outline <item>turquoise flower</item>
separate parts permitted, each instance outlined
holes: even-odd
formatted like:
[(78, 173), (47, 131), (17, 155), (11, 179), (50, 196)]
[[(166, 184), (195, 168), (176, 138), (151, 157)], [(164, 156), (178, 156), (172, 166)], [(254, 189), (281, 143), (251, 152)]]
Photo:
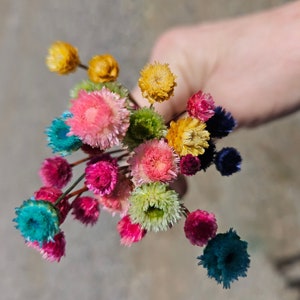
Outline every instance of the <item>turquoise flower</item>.
[(68, 112), (64, 112), (62, 116), (53, 120), (51, 124), (46, 130), (47, 138), (48, 142), (48, 146), (52, 149), (53, 153), (58, 153), (63, 156), (69, 155), (73, 152), (78, 150), (82, 145), (82, 141), (77, 136), (73, 135), (68, 135), (70, 128), (64, 121), (72, 116), (72, 114)]
[(56, 234), (60, 232), (59, 225), (59, 218), (58, 213), (55, 207), (50, 202), (46, 201), (38, 201), (31, 199), (27, 199), (29, 200), (24, 201), (22, 205), (16, 209), (16, 217), (12, 220), (17, 224), (16, 227), (20, 232), (26, 241), (37, 242), (42, 246), (44, 242), (54, 241), (53, 239)]
[(247, 252), (247, 242), (240, 240), (240, 238), (232, 228), (228, 232), (218, 234), (213, 238), (209, 241), (201, 256), (197, 257), (200, 261), (197, 265), (201, 265), (208, 270), (208, 277), (214, 278), (218, 283), (223, 283), (223, 288), (230, 288), (230, 284), (235, 280), (238, 280), (238, 277), (245, 277), (248, 275), (246, 273), (250, 263), (250, 258)]
[(133, 223), (139, 223), (142, 227), (144, 229), (148, 231), (166, 231), (180, 219), (183, 213), (182, 205), (180, 202), (178, 194), (173, 190), (169, 189), (168, 185), (160, 182), (153, 182), (155, 183), (144, 184), (134, 189), (129, 199), (130, 204), (129, 213), (131, 219)]

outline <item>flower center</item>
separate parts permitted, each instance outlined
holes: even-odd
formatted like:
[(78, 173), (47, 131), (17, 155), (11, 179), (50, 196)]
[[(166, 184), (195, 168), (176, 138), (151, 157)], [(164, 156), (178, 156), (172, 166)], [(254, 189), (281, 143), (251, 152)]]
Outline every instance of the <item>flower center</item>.
[(150, 205), (145, 213), (149, 218), (154, 219), (154, 218), (157, 219), (162, 218), (164, 214), (164, 211), (162, 209), (155, 207), (151, 206)]

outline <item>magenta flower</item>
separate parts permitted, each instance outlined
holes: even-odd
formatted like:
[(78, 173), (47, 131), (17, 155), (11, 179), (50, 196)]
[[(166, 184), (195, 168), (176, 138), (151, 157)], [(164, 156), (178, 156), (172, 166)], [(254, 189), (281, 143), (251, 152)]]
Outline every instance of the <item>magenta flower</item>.
[(200, 169), (201, 165), (200, 160), (197, 156), (193, 156), (192, 154), (188, 154), (186, 155), (181, 157), (180, 160), (180, 170), (181, 174), (189, 176), (196, 174)]
[(74, 215), (74, 218), (86, 225), (94, 225), (97, 221), (99, 217), (100, 213), (99, 204), (97, 200), (97, 199), (90, 197), (87, 196), (83, 197), (79, 197), (74, 200), (72, 204), (72, 215)]
[(163, 182), (167, 182), (171, 181), (177, 177), (179, 167), (178, 169), (179, 158), (174, 151), (164, 140), (160, 140), (154, 139), (155, 140), (150, 140), (140, 145), (134, 149), (134, 155), (130, 158), (128, 162), (130, 166), (132, 177), (133, 175), (133, 181), (138, 185), (145, 183), (155, 182), (159, 181)]
[(43, 258), (48, 260), (52, 262), (56, 261), (59, 262), (64, 255), (65, 257), (65, 245), (66, 245), (64, 233), (62, 231), (60, 232), (54, 236), (54, 241), (51, 241), (44, 243), (41, 248), (39, 244), (37, 241), (33, 242), (26, 242), (27, 246), (28, 246), (40, 252)]
[(190, 240), (191, 244), (199, 246), (203, 246), (207, 244), (208, 240), (216, 235), (217, 227), (215, 216), (213, 213), (209, 213), (206, 211), (197, 209), (196, 211), (189, 213), (186, 219), (184, 226), (184, 230), (186, 237)]
[(187, 107), (187, 111), (190, 116), (199, 119), (204, 122), (205, 122), (214, 115), (214, 107), (215, 109), (214, 101), (211, 95), (207, 93), (202, 93), (204, 92), (200, 91), (188, 98)]
[[(34, 193), (34, 196), (35, 200), (48, 201), (52, 203), (55, 203), (58, 198), (62, 195), (62, 191), (60, 189), (53, 187), (41, 187), (39, 190)], [(56, 206), (59, 211), (59, 215), (60, 223), (61, 225), (63, 223), (67, 215), (70, 210), (71, 206), (69, 203), (67, 198), (63, 198)]]
[(122, 98), (117, 94), (104, 87), (100, 90), (91, 92), (87, 92), (83, 90), (80, 91), (77, 99), (72, 99), (70, 111), (72, 113), (72, 117), (67, 119), (66, 122), (70, 127), (70, 135), (75, 135), (81, 138), (83, 142), (93, 147), (97, 147), (103, 150), (114, 146), (118, 145), (123, 138), (129, 126), (129, 118), (130, 112), (126, 109), (125, 104), (126, 98)]
[(121, 217), (125, 216), (127, 213), (129, 206), (129, 200), (128, 200), (133, 188), (133, 185), (130, 179), (129, 179), (120, 173), (119, 172), (116, 186), (110, 194), (101, 196), (97, 195), (96, 196), (99, 202), (103, 207), (103, 209), (107, 210), (108, 211), (114, 215), (117, 213), (119, 213)]
[(127, 246), (131, 246), (132, 244), (133, 243), (138, 242), (145, 236), (146, 232), (146, 230), (142, 228), (140, 224), (131, 223), (133, 222), (131, 220), (128, 214), (119, 221), (117, 225), (117, 229), (120, 235), (121, 239), (121, 244)]
[(85, 179), (86, 179), (85, 183), (88, 189), (95, 194), (100, 196), (107, 195), (111, 193), (115, 187), (117, 183), (118, 173), (118, 167), (116, 159), (103, 159), (91, 164), (88, 164), (85, 170), (85, 175), (86, 173)]
[(65, 158), (58, 156), (57, 157), (49, 158), (44, 160), (40, 169), (39, 174), (41, 179), (44, 186), (48, 186), (50, 187), (52, 186), (60, 189), (66, 186), (72, 177), (72, 168), (71, 166)]

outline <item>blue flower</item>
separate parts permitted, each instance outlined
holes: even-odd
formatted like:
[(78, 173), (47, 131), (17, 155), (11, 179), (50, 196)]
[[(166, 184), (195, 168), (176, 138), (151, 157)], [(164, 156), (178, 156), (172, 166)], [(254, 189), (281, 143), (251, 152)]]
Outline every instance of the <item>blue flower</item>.
[(209, 147), (205, 149), (205, 152), (201, 155), (198, 156), (198, 157), (200, 160), (200, 165), (201, 163), (200, 170), (206, 171), (209, 166), (213, 163), (214, 157), (216, 151), (216, 147), (214, 143), (210, 140), (209, 142), (208, 140)]
[(206, 123), (207, 127), (206, 128), (210, 133), (211, 138), (221, 138), (227, 136), (234, 128), (237, 124), (235, 120), (232, 116), (231, 113), (228, 112), (220, 106), (219, 106), (214, 109), (215, 113)]
[(196, 257), (201, 261), (197, 264), (202, 266), (208, 270), (208, 277), (213, 278), (219, 283), (223, 283), (223, 288), (230, 288), (230, 284), (235, 280), (238, 280), (238, 277), (246, 277), (250, 262), (250, 257), (247, 251), (247, 242), (240, 240), (240, 238), (232, 228), (228, 232), (217, 235), (209, 241), (203, 252), (203, 255)]
[(217, 169), (223, 176), (227, 176), (231, 175), (236, 172), (240, 171), (241, 167), (242, 158), (238, 151), (235, 148), (231, 147), (226, 147), (217, 152), (217, 153), (215, 157), (215, 164)]
[(56, 209), (50, 202), (44, 201), (39, 201), (30, 199), (25, 201), (24, 201), (22, 205), (16, 209), (16, 217), (12, 220), (17, 224), (16, 227), (20, 232), (21, 234), (27, 241), (33, 242), (37, 241), (41, 245), (45, 242), (52, 241), (55, 235), (60, 231), (59, 226), (59, 218), (58, 213)]
[(66, 119), (71, 117), (73, 115), (68, 112), (64, 112), (61, 117), (54, 119), (51, 124), (46, 130), (48, 145), (54, 153), (58, 153), (63, 156), (69, 155), (73, 152), (78, 150), (82, 146), (82, 142), (79, 137), (72, 135), (68, 135), (70, 128), (65, 122)]

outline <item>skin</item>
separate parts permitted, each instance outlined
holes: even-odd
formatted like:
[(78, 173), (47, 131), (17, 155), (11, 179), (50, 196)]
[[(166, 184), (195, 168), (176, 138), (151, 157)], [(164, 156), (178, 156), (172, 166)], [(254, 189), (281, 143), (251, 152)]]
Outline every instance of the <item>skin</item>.
[[(240, 127), (253, 127), (289, 114), (296, 111), (300, 108), (300, 33), (300, 1), (295, 1), (277, 8), (246, 16), (212, 23), (198, 24), (191, 26), (173, 28), (161, 35), (154, 45), (149, 62), (156, 61), (169, 64), (172, 71), (177, 77), (177, 86), (171, 99), (161, 104), (156, 104), (156, 109), (168, 120), (185, 110), (186, 102), (189, 97), (200, 89), (212, 95), (216, 103), (232, 113), (237, 120)], [(137, 87), (133, 92), (133, 96), (140, 105), (149, 105), (148, 101), (141, 97), (140, 91)]]

